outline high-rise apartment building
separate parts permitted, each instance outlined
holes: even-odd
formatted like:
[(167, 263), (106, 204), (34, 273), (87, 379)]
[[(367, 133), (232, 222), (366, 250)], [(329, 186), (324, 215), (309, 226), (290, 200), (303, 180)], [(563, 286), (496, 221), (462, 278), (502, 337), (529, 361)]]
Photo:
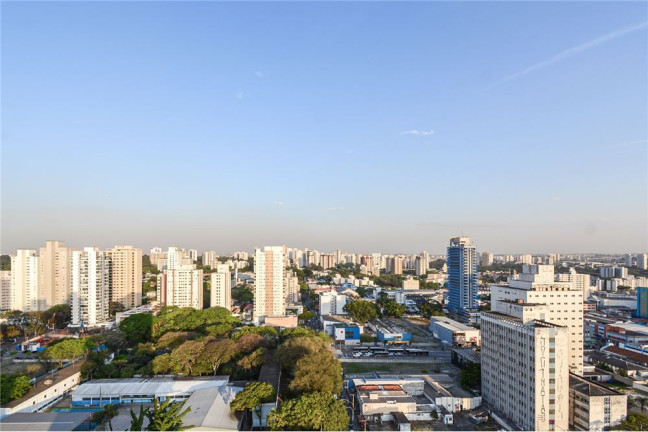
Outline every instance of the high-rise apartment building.
[(569, 430), (569, 372), (567, 355), (569, 340), (568, 336), (569, 328), (551, 323), (543, 319), (549, 313), (547, 305), (502, 300), (491, 303), (494, 310), (482, 312), (480, 321), (482, 341), (481, 352), (481, 379), (482, 397), (491, 406), (516, 424), (520, 430), (564, 431)]
[(581, 274), (577, 273), (576, 269), (570, 267), (570, 272), (567, 274), (556, 274), (555, 278), (557, 282), (571, 282), (574, 290), (583, 292), (583, 299), (585, 300), (589, 297), (591, 280), (591, 276), (588, 274)]
[(111, 263), (110, 258), (106, 252), (102, 252), (97, 248), (87, 247), (82, 251), (72, 251), (71, 281), (72, 300), (71, 304), (72, 314), (72, 324), (76, 325), (93, 326), (109, 321), (109, 312), (111, 281)]
[(517, 275), (517, 279), (509, 279), (508, 285), (491, 285), (491, 308), (495, 303), (505, 301), (521, 301), (526, 304), (542, 304), (547, 306), (548, 308), (543, 320), (568, 328), (568, 350), (565, 354), (570, 370), (574, 373), (582, 375), (583, 371), (583, 293), (575, 288), (572, 282), (555, 282), (554, 270), (553, 266), (545, 265), (524, 265), (522, 274)]
[(625, 267), (599, 267), (600, 278), (619, 278), (624, 279), (628, 277), (628, 269)]
[(472, 243), (470, 237), (455, 237), (450, 239), (450, 244), (447, 250), (448, 295), (449, 300), (448, 309), (459, 317), (463, 316), (465, 318), (460, 320), (466, 321), (466, 317), (472, 312), (477, 310), (479, 305), (477, 299), (478, 290), (477, 259), (477, 252), (476, 248)]
[(641, 254), (638, 254), (636, 259), (637, 267), (644, 270), (648, 269), (648, 254), (644, 253), (639, 253)]
[(389, 273), (398, 275), (403, 274), (403, 257), (399, 256), (395, 256), (390, 258), (389, 259)]
[(254, 319), (257, 324), (263, 321), (266, 316), (281, 316), (285, 314), (285, 297), (284, 290), (285, 268), (284, 257), (285, 259), (285, 246), (267, 246), (262, 249), (258, 248), (255, 251), (255, 289), (254, 312)]
[(193, 260), (189, 255), (186, 250), (178, 247), (169, 247), (167, 253), (165, 270), (171, 270), (177, 268), (181, 266), (189, 266), (193, 265)]
[(211, 268), (215, 268), (215, 264), (217, 260), (218, 254), (214, 251), (207, 251), (202, 254), (202, 265), (204, 266), (208, 266)]
[(161, 306), (191, 307), (195, 309), (203, 309), (203, 271), (198, 269), (192, 264), (174, 265), (174, 268), (166, 270), (157, 276), (157, 299)]
[(71, 258), (72, 248), (66, 247), (64, 241), (47, 241), (45, 247), (40, 248), (39, 261), (39, 310), (45, 310), (55, 305), (62, 304), (70, 304), (71, 300)]
[(210, 286), (210, 307), (222, 307), (231, 310), (232, 297), (231, 296), (231, 275), (229, 265), (225, 264), (219, 264), (216, 268), (216, 272), (210, 274), (211, 281)]
[(194, 249), (190, 249), (188, 252), (188, 255), (192, 261), (192, 263), (198, 260), (198, 251)]
[(38, 311), (40, 306), (39, 299), (39, 275), (40, 271), (39, 264), (39, 258), (34, 250), (21, 249), (17, 251), (16, 255), (11, 257), (11, 295), (12, 309), (20, 310), (24, 312)]
[(331, 268), (335, 266), (335, 258), (334, 254), (320, 254), (320, 264), (324, 270), (330, 269)]
[(487, 252), (483, 252), (481, 255), (481, 265), (486, 267), (492, 265), (494, 261), (494, 257), (492, 253)]
[(293, 303), (298, 303), (300, 300), (300, 288), (298, 278), (291, 269), (286, 271), (285, 284), (284, 291), (286, 304)]
[(637, 287), (636, 291), (637, 301), (637, 307), (636, 316), (640, 318), (648, 318), (648, 287)]
[(0, 272), (0, 310), (11, 310), (13, 305), (12, 304), (11, 278), (11, 270), (4, 270)]
[(427, 275), (427, 267), (425, 264), (425, 259), (421, 256), (417, 256), (415, 260), (415, 272), (417, 276)]
[(533, 264), (533, 259), (532, 255), (528, 254), (523, 254), (518, 256), (516, 261), (519, 263), (526, 264)]
[(112, 265), (111, 286), (111, 301), (119, 303), (128, 309), (140, 306), (142, 303), (142, 250), (129, 246), (121, 246), (121, 245), (107, 251), (108, 256), (111, 258)]

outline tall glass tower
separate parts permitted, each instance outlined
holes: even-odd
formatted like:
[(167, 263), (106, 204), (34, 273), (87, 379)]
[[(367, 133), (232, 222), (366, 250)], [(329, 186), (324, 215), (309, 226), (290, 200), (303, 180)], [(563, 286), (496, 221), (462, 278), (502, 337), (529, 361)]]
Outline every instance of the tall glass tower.
[(477, 297), (478, 293), (477, 256), (477, 252), (469, 237), (455, 237), (450, 239), (450, 244), (447, 250), (448, 294), (448, 310), (455, 314), (467, 316), (469, 311), (476, 311), (478, 307)]

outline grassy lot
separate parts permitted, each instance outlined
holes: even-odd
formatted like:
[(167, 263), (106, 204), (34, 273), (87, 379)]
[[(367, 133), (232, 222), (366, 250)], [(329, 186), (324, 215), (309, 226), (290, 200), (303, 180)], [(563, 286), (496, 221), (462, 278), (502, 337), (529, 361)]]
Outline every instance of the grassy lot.
[(387, 362), (385, 363), (342, 363), (343, 368), (345, 373), (349, 374), (377, 372), (386, 372), (410, 374), (430, 373), (434, 373), (434, 369), (432, 366), (428, 366), (424, 364), (400, 363)]

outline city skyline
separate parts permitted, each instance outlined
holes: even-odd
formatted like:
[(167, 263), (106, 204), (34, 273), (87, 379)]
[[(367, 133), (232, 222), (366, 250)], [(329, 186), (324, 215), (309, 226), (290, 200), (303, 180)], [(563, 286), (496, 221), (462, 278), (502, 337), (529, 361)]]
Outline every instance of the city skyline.
[(333, 250), (416, 253), (425, 250), (442, 256), (448, 237), (469, 235), (481, 253), (634, 253), (648, 250), (646, 160), (648, 47), (645, 3), (241, 3), (23, 3), (3, 3), (2, 254), (38, 247), (47, 239), (61, 239), (76, 247), (130, 244), (144, 248), (171, 245), (229, 252), (274, 244)]

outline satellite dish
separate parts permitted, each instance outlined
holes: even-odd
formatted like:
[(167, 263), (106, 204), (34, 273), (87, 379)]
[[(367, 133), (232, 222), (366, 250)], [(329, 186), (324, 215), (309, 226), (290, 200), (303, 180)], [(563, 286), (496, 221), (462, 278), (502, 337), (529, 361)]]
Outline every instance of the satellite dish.
[(48, 379), (44, 381), (44, 384), (47, 386), (49, 386), (53, 384), (53, 381), (50, 379)]

